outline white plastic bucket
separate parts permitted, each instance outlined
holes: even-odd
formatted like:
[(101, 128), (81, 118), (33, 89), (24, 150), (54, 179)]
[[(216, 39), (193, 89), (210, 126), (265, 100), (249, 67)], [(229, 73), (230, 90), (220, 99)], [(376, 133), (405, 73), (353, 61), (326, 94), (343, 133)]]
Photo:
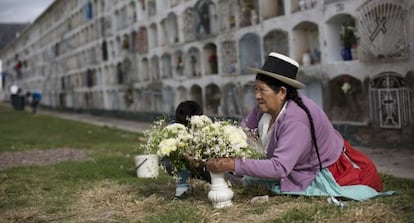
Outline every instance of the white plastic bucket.
[(156, 155), (137, 155), (134, 157), (135, 163), (135, 167), (138, 179), (139, 178), (155, 178), (158, 176), (159, 172), (159, 167), (158, 156)]

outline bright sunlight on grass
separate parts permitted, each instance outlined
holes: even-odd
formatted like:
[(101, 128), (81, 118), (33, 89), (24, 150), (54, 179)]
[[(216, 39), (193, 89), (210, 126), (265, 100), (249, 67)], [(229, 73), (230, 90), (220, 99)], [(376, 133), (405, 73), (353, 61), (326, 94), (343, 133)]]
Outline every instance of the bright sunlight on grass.
[[(14, 111), (8, 107), (0, 104), (0, 157), (14, 158), (26, 154), (27, 161), (34, 157), (33, 152), (47, 156), (35, 161), (40, 165), (18, 165), (13, 167), (7, 166), (6, 160), (0, 160), (0, 222), (414, 222), (414, 180), (402, 179), (382, 174), (386, 190), (396, 190), (399, 194), (388, 197), (382, 197), (363, 202), (347, 201), (350, 206), (341, 209), (326, 202), (326, 198), (318, 197), (272, 196), (267, 203), (250, 205), (249, 201), (255, 196), (267, 194), (263, 188), (252, 188), (248, 189), (233, 187), (235, 194), (232, 207), (221, 209), (213, 209), (207, 197), (210, 185), (198, 180), (192, 180), (193, 191), (191, 196), (184, 200), (174, 199), (175, 180), (161, 171), (161, 175), (156, 179), (140, 179), (136, 177), (133, 160), (141, 134), (122, 131), (105, 127), (99, 127), (38, 114), (34, 115), (28, 112)], [(62, 159), (62, 156), (72, 156), (78, 159)], [(55, 159), (60, 162), (45, 163), (51, 159)], [(64, 151), (52, 154), (51, 151)], [(84, 156), (74, 156), (79, 153)]]

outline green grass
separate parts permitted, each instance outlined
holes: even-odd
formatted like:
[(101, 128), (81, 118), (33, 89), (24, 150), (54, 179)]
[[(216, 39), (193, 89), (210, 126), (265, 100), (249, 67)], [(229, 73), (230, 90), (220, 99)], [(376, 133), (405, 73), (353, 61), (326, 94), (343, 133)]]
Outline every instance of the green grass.
[(232, 207), (221, 209), (213, 209), (207, 197), (208, 185), (201, 181), (193, 180), (193, 195), (184, 200), (174, 199), (175, 179), (162, 172), (157, 179), (138, 179), (134, 170), (133, 157), (136, 151), (140, 134), (122, 131), (105, 127), (100, 127), (39, 114), (33, 115), (28, 112), (16, 112), (0, 104), (0, 153), (46, 150), (62, 148), (75, 148), (86, 152), (89, 156), (88, 160), (67, 161), (45, 166), (23, 166), (0, 170), (0, 222), (282, 222), (414, 222), (414, 180), (396, 178), (388, 175), (382, 175), (386, 190), (395, 190), (400, 193), (394, 196), (378, 198), (363, 202), (348, 201), (349, 206), (343, 210), (327, 203), (325, 198), (317, 197), (285, 196), (273, 196), (267, 203), (251, 205), (249, 202), (252, 197), (266, 193), (263, 188), (247, 188), (233, 187), (235, 194)]
[(105, 150), (114, 151), (120, 150), (123, 151), (132, 150), (137, 147), (135, 142), (137, 135), (121, 131), (116, 131), (112, 129), (93, 126), (79, 122), (75, 122), (39, 114), (33, 115), (27, 112), (19, 112), (13, 111), (4, 106), (0, 108), (0, 147), (2, 151), (14, 151), (59, 148), (64, 147)]

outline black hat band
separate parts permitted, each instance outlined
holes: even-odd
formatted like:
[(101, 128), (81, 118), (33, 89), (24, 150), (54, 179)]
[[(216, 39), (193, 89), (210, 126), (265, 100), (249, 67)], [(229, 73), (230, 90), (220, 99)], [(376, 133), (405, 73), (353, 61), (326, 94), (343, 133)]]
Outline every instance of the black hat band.
[(262, 70), (281, 75), (295, 80), (298, 69), (298, 67), (288, 62), (277, 57), (272, 56), (268, 56), (262, 68)]

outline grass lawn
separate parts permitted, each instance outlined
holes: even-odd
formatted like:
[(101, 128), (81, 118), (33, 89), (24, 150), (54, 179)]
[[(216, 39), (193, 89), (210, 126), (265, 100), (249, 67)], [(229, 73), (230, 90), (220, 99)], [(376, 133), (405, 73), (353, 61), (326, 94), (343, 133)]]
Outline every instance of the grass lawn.
[[(133, 160), (141, 135), (104, 127), (100, 127), (39, 114), (33, 115), (28, 112), (13, 111), (8, 107), (0, 104), (0, 155), (8, 154), (12, 158), (20, 154), (28, 154), (32, 159), (37, 152), (74, 149), (87, 155), (87, 159), (68, 160), (47, 165), (24, 165), (0, 169), (0, 222), (414, 222), (414, 180), (396, 178), (388, 175), (382, 175), (386, 190), (398, 191), (397, 195), (382, 197), (362, 202), (348, 201), (348, 207), (341, 209), (326, 202), (326, 198), (316, 197), (272, 196), (267, 203), (253, 205), (248, 202), (255, 196), (267, 193), (263, 188), (254, 188), (248, 189), (233, 187), (235, 194), (233, 200), (234, 206), (222, 209), (213, 209), (207, 197), (209, 185), (197, 180), (192, 180), (193, 195), (184, 200), (174, 199), (175, 180), (161, 171), (158, 179), (141, 179), (136, 177)], [(8, 160), (0, 160), (0, 164), (4, 163)], [(52, 159), (60, 157), (46, 157)]]

